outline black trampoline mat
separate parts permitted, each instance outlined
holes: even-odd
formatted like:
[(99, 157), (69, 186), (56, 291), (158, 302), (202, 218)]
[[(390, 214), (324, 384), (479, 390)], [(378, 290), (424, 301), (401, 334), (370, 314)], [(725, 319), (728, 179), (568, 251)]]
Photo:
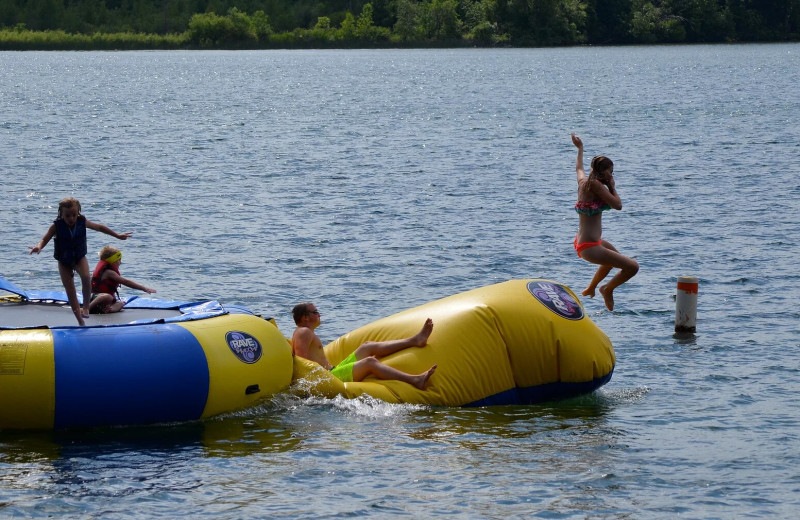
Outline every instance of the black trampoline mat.
[[(77, 320), (68, 304), (33, 303), (0, 303), (0, 328), (10, 328), (78, 326)], [(89, 318), (85, 318), (86, 326), (125, 324), (140, 320), (155, 320), (173, 317), (182, 315), (180, 311), (172, 309), (142, 309), (136, 308), (124, 309), (120, 312), (107, 314), (91, 314)]]

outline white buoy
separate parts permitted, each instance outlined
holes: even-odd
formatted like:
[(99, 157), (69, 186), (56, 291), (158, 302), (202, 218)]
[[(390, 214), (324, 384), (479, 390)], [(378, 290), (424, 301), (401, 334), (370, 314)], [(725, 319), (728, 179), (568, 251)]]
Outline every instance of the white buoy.
[(675, 322), (675, 332), (692, 333), (696, 332), (696, 322), (698, 287), (698, 278), (689, 276), (680, 276), (677, 282), (676, 307)]

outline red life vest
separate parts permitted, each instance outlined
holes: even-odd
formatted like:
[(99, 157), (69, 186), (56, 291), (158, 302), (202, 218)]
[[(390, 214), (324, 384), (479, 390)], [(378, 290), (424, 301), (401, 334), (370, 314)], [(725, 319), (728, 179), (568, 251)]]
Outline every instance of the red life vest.
[(119, 283), (118, 283), (110, 278), (103, 278), (102, 276), (106, 269), (110, 269), (114, 271), (119, 275), (119, 269), (113, 265), (104, 260), (100, 260), (95, 269), (91, 278), (91, 289), (93, 294), (105, 293), (113, 295), (117, 294)]

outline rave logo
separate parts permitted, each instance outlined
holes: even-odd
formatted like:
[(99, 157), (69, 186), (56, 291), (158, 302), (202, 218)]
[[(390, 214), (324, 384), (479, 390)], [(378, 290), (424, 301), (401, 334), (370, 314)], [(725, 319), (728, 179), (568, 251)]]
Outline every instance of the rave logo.
[(551, 282), (538, 280), (529, 282), (527, 286), (529, 291), (539, 302), (558, 315), (570, 320), (579, 320), (583, 318), (584, 314), (582, 307), (563, 286)]
[(245, 363), (250, 364), (257, 362), (262, 357), (262, 347), (256, 338), (244, 332), (238, 331), (229, 331), (225, 337), (229, 347), (236, 357)]

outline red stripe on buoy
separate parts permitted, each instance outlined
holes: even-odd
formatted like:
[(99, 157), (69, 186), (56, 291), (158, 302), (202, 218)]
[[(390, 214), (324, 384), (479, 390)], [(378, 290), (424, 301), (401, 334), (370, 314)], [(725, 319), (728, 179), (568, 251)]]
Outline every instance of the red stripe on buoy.
[(677, 282), (677, 289), (688, 293), (697, 294), (698, 292), (698, 283)]

